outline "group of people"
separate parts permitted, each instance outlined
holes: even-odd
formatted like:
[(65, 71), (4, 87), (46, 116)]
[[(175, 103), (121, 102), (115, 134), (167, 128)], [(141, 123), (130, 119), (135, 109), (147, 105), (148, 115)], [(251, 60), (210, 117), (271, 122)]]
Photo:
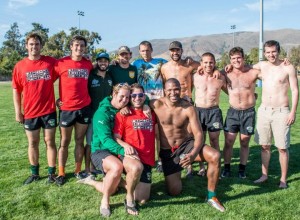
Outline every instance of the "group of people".
[[(295, 68), (279, 59), (280, 45), (275, 41), (267, 41), (264, 46), (264, 53), (267, 61), (262, 61), (252, 67), (244, 65), (244, 53), (242, 48), (236, 46), (230, 50), (230, 64), (226, 71), (217, 71), (214, 54), (208, 52), (202, 55), (200, 63), (190, 59), (182, 59), (183, 49), (181, 42), (174, 41), (169, 44), (170, 61), (152, 57), (153, 48), (150, 42), (144, 41), (139, 44), (140, 58), (131, 63), (132, 54), (128, 46), (121, 46), (118, 51), (118, 60), (110, 64), (110, 56), (105, 52), (97, 54), (95, 66), (83, 56), (88, 42), (82, 36), (74, 36), (70, 43), (71, 55), (57, 60), (48, 56), (41, 55), (42, 39), (37, 33), (31, 33), (26, 38), (27, 57), (17, 63), (13, 71), (13, 95), (16, 117), (16, 121), (23, 124), (28, 141), (28, 152), (31, 174), (24, 184), (39, 180), (39, 153), (40, 129), (43, 128), (44, 138), (47, 150), (48, 168), (48, 183), (55, 183), (60, 186), (66, 182), (65, 169), (73, 128), (75, 128), (75, 175), (79, 183), (90, 185), (103, 194), (99, 211), (102, 216), (111, 216), (110, 198), (121, 186), (127, 190), (124, 204), (127, 214), (138, 215), (136, 202), (144, 203), (150, 199), (152, 176), (151, 168), (155, 165), (155, 146), (157, 150), (158, 169), (164, 173), (167, 192), (174, 196), (182, 192), (181, 171), (186, 168), (191, 172), (191, 165), (195, 160), (200, 163), (199, 175), (206, 175), (208, 180), (207, 203), (221, 212), (226, 210), (215, 194), (220, 175), (221, 159), (219, 140), (220, 131), (224, 129), (225, 143), (223, 151), (224, 165), (221, 177), (225, 178), (231, 175), (230, 165), (233, 145), (238, 133), (240, 133), (240, 162), (238, 174), (239, 178), (246, 178), (245, 170), (249, 153), (249, 140), (255, 132), (255, 139), (262, 147), (262, 176), (254, 183), (262, 183), (268, 179), (268, 166), (271, 154), (272, 133), (279, 151), (281, 170), (280, 188), (287, 188), (288, 150), (290, 139), (290, 125), (294, 123), (298, 100), (298, 83)], [(256, 118), (255, 107), (256, 98), (255, 83), (258, 78), (263, 81), (262, 102), (258, 112), (256, 133), (254, 127)], [(219, 105), (221, 89), (228, 95), (230, 107), (224, 123)], [(59, 121), (57, 121), (53, 83), (59, 78)], [(57, 152), (55, 141), (55, 131), (58, 122), (60, 129), (60, 145), (58, 149), (58, 176), (55, 176)], [(90, 173), (101, 171), (104, 175), (103, 181), (96, 181)], [(292, 93), (292, 105), (289, 109), (289, 88)], [(85, 157), (85, 172), (81, 169), (83, 159)], [(208, 133), (210, 145), (206, 144), (206, 133)], [(193, 104), (192, 95), (195, 88), (195, 99)], [(206, 169), (203, 162), (208, 163)], [(86, 136), (86, 146), (83, 145)]]

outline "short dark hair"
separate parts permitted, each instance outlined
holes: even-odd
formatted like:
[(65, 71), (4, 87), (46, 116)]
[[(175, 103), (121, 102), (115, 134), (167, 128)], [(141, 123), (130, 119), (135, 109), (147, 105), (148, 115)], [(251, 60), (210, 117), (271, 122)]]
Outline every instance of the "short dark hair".
[(229, 52), (229, 57), (233, 56), (235, 54), (240, 53), (244, 59), (244, 52), (242, 48), (240, 47), (233, 47)]
[(72, 46), (74, 41), (84, 41), (85, 45), (86, 46), (87, 46), (87, 42), (86, 38), (80, 35), (76, 35), (74, 36), (73, 36), (70, 42), (70, 46)]
[(265, 47), (269, 47), (276, 46), (276, 49), (279, 54), (280, 52), (280, 45), (278, 41), (272, 40), (267, 41), (265, 42), (263, 48), (264, 46), (264, 50), (265, 52)]
[(201, 62), (204, 56), (205, 57), (209, 57), (213, 58), (214, 62), (216, 62), (215, 57), (212, 53), (208, 52), (204, 53), (203, 53), (201, 57)]
[(29, 39), (34, 38), (32, 39), (39, 40), (40, 44), (43, 45), (43, 42), (41, 37), (38, 33), (33, 32), (29, 33), (26, 37), (26, 41), (25, 39), (26, 45), (28, 43)]
[(164, 89), (165, 88), (167, 84), (173, 83), (177, 85), (178, 87), (182, 87), (180, 86), (180, 82), (175, 78), (170, 78), (167, 80), (166, 81), (164, 85)]
[(144, 92), (143, 93), (145, 92), (143, 86), (138, 83), (135, 83), (131, 85), (131, 92), (135, 89), (140, 89)]
[(148, 41), (142, 41), (139, 45), (139, 50), (141, 45), (148, 46), (150, 47), (153, 52), (153, 49), (152, 44)]

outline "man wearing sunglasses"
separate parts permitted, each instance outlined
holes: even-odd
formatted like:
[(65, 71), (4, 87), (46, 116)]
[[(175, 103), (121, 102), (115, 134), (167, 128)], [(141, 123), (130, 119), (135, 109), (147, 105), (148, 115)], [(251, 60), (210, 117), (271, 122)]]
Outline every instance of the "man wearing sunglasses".
[(143, 112), (143, 107), (146, 97), (144, 93), (144, 88), (140, 85), (136, 83), (131, 86), (131, 96), (130, 101), (131, 105), (130, 110), (132, 114), (125, 116), (118, 112), (115, 118), (114, 135), (118, 143), (123, 146), (125, 150), (125, 154), (132, 155), (137, 155), (142, 163), (144, 168), (140, 179), (140, 183), (136, 187), (134, 192), (135, 200), (142, 204), (149, 200), (151, 187), (151, 178), (152, 176), (151, 169), (155, 164), (155, 123), (156, 123), (154, 111), (149, 119)]

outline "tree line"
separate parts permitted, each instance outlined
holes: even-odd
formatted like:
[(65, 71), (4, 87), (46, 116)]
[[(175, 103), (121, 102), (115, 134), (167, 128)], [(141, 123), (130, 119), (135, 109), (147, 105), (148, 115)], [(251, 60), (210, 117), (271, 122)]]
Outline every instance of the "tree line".
[[(60, 58), (70, 54), (69, 41), (75, 34), (84, 36), (88, 40), (87, 53), (91, 55), (93, 61), (98, 53), (106, 50), (102, 48), (95, 48), (101, 42), (101, 36), (96, 32), (92, 32), (83, 29), (81, 30), (75, 27), (70, 27), (68, 35), (65, 31), (61, 31), (49, 37), (49, 29), (38, 23), (32, 23), (32, 30), (31, 30), (23, 35), (20, 32), (18, 24), (14, 22), (4, 36), (5, 40), (0, 49), (0, 79), (11, 79), (12, 71), (15, 64), (20, 60), (27, 56), (27, 51), (25, 47), (25, 38), (28, 33), (33, 32), (39, 33), (43, 40), (43, 45), (42, 54), (52, 56), (56, 58)], [(288, 54), (282, 47), (281, 50), (281, 58), (287, 57), (300, 73), (300, 46), (296, 47), (292, 47)], [(245, 60), (246, 64), (256, 64), (259, 60), (259, 48), (252, 48), (248, 54), (245, 54)], [(217, 60), (217, 68), (222, 69), (229, 63), (229, 56), (228, 52), (224, 52), (219, 60)]]

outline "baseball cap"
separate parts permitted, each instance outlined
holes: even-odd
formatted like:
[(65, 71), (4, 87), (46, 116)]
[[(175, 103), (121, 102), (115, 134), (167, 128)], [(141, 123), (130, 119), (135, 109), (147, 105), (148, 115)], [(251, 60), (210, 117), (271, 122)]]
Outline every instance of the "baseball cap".
[(128, 48), (130, 47), (125, 46), (121, 46), (118, 50), (118, 55), (119, 55), (123, 53), (131, 53), (130, 49)]
[(96, 61), (97, 60), (101, 58), (104, 58), (108, 60), (109, 61), (110, 60), (109, 56), (110, 55), (104, 52), (100, 52), (102, 53), (98, 53), (96, 57)]
[(182, 49), (182, 44), (178, 41), (175, 41), (171, 42), (169, 46), (169, 50), (174, 49)]

